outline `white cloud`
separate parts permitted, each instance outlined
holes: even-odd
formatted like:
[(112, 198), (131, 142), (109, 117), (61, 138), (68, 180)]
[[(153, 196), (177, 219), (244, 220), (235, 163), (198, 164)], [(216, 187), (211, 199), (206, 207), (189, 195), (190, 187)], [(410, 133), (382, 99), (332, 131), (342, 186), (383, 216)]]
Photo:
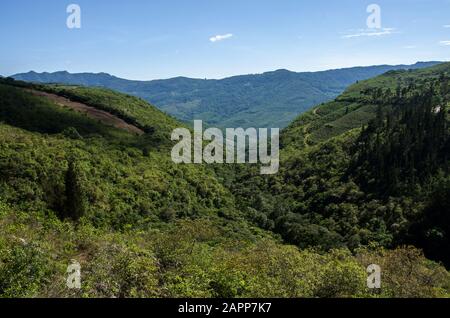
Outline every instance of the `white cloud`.
[(397, 33), (395, 28), (382, 28), (380, 29), (362, 29), (354, 31), (352, 31), (352, 33), (342, 36), (342, 38), (349, 39), (349, 38), (368, 37), (376, 37), (390, 35), (396, 33)]
[(234, 36), (232, 35), (234, 34), (229, 33), (227, 34), (221, 35), (217, 35), (210, 38), (209, 40), (214, 43), (215, 42), (216, 42), (228, 39)]
[(450, 28), (450, 25), (443, 25), (444, 28)]
[(440, 43), (440, 45), (446, 46), (450, 46), (450, 40), (446, 41), (442, 41), (438, 42)]

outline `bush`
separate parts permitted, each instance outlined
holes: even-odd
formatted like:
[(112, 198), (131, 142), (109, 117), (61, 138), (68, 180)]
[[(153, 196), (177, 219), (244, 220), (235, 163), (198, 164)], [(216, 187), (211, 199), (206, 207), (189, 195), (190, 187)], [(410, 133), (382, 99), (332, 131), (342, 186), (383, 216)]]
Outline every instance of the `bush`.
[(49, 261), (37, 244), (29, 243), (15, 244), (11, 246), (0, 246), (0, 297), (12, 298), (27, 297), (36, 297), (48, 281), (51, 272), (50, 269)]

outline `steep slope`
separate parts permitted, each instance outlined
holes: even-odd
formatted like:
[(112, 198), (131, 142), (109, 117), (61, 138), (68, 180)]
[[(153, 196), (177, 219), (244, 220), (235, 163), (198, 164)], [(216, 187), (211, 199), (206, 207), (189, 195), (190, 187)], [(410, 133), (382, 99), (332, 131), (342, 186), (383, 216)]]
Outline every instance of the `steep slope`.
[(154, 104), (162, 110), (183, 121), (190, 122), (195, 119), (202, 119), (210, 125), (221, 127), (276, 127), (283, 128), (299, 115), (313, 106), (334, 98), (344, 91), (346, 87), (360, 80), (364, 80), (381, 74), (391, 70), (404, 69), (417, 69), (437, 64), (437, 61), (410, 65), (359, 67), (318, 72), (308, 72), (298, 73), (282, 70), (255, 75), (237, 76), (220, 80), (213, 80), (193, 79), (180, 77), (166, 80), (144, 81), (131, 81), (118, 78), (104, 73), (96, 74), (85, 73), (77, 74), (71, 74), (66, 72), (46, 73), (37, 73), (33, 72), (14, 75), (15, 79), (33, 82), (50, 83), (60, 83), (104, 87), (140, 97)]
[(283, 132), (283, 142), (287, 147), (296, 148), (303, 148), (305, 144), (309, 145), (313, 145), (351, 130), (355, 128), (360, 128), (365, 125), (376, 116), (379, 103), (384, 109), (390, 105), (384, 105), (383, 97), (389, 98), (393, 95), (400, 93), (398, 90), (407, 88), (411, 85), (421, 85), (421, 81), (439, 78), (440, 74), (444, 74), (450, 72), (448, 62), (432, 67), (414, 71), (391, 71), (381, 76), (366, 81), (362, 81), (349, 87), (345, 92), (332, 101), (318, 106), (300, 116), (289, 125)]
[[(64, 175), (69, 163), (75, 161), (86, 176), (86, 189), (92, 189), (88, 196), (89, 203), (85, 211), (86, 217), (106, 222), (115, 227), (140, 226), (168, 213), (172, 219), (177, 216), (198, 215), (235, 214), (232, 198), (214, 177), (213, 173), (203, 167), (193, 166), (175, 166), (170, 159), (170, 134), (173, 128), (183, 126), (141, 100), (105, 90), (82, 88), (69, 87), (70, 93), (94, 108), (99, 106), (113, 111), (145, 128), (146, 134), (139, 134), (112, 126), (99, 119), (60, 105), (46, 94), (35, 95), (36, 90), (67, 92), (59, 87), (32, 86), (32, 92), (29, 84), (6, 82), (0, 85), (0, 121), (9, 125), (3, 125), (1, 151), (1, 178), (4, 182), (1, 195), (7, 203), (30, 204), (31, 198), (35, 207), (53, 210), (57, 214), (64, 214)], [(36, 194), (23, 202), (18, 194), (28, 187)], [(15, 179), (14, 184), (8, 183), (10, 179)], [(28, 175), (23, 171), (35, 171)], [(15, 147), (20, 144), (20, 153)]]
[(302, 247), (319, 246), (326, 250), (338, 246), (345, 246), (355, 249), (362, 245), (375, 244), (389, 247), (405, 244), (414, 244), (425, 249), (426, 254), (430, 257), (450, 264), (447, 251), (450, 247), (448, 221), (450, 206), (445, 198), (450, 196), (450, 157), (449, 103), (450, 99), (450, 62), (423, 70), (390, 72), (386, 74), (354, 85), (335, 100), (320, 106), (301, 116), (282, 133), (281, 169), (279, 174), (273, 177), (259, 177), (256, 171), (240, 170), (231, 188), (241, 206), (260, 226), (278, 232), (289, 242)]
[(36, 96), (40, 96), (50, 100), (59, 106), (68, 108), (87, 115), (90, 118), (95, 119), (104, 124), (112, 126), (116, 128), (140, 135), (144, 134), (144, 131), (137, 127), (110, 113), (82, 103), (71, 101), (70, 99), (54, 94), (44, 92), (36, 90), (30, 89), (29, 92)]

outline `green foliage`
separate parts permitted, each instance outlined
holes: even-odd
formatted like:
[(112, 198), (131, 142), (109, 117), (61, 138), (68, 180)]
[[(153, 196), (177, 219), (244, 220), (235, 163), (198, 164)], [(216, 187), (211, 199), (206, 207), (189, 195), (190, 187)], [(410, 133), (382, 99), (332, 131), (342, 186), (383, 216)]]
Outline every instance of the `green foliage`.
[[(35, 97), (20, 87), (52, 91), (58, 89), (53, 87), (40, 87), (18, 82), (8, 82), (8, 85), (0, 85), (0, 112), (7, 123), (27, 130), (22, 130), (0, 124), (0, 168), (0, 194), (5, 201), (19, 206), (25, 210), (49, 210), (63, 215), (67, 212), (76, 220), (84, 213), (86, 218), (98, 226), (123, 230), (139, 227), (147, 227), (154, 223), (159, 223), (159, 215), (166, 221), (170, 221), (175, 217), (195, 217), (227, 212), (231, 219), (239, 214), (234, 209), (231, 195), (215, 178), (207, 167), (173, 165), (170, 158), (169, 143), (171, 129), (176, 126), (182, 126), (144, 102), (135, 98), (104, 90), (80, 88), (79, 100), (91, 103), (104, 104), (104, 108), (126, 109), (129, 117), (137, 116), (143, 125), (162, 128), (140, 137), (97, 122), (74, 111), (67, 110), (42, 97)], [(77, 171), (67, 170), (66, 161), (75, 156), (77, 160)], [(86, 199), (82, 198), (78, 178), (82, 173), (86, 176), (83, 185)], [(166, 213), (170, 209), (170, 215)]]
[(447, 252), (450, 245), (450, 215), (449, 210), (450, 204), (449, 200), (450, 196), (450, 178), (441, 180), (437, 179), (435, 183), (434, 189), (425, 205), (425, 207), (417, 220), (412, 224), (408, 237), (408, 241), (419, 247), (423, 248), (426, 252), (427, 256), (433, 259), (440, 260), (446, 264), (450, 264), (450, 254)]
[[(450, 72), (449, 63), (444, 63), (435, 66), (419, 70), (389, 72), (383, 75), (360, 82), (351, 86), (342, 94), (332, 101), (321, 105), (295, 119), (284, 131), (281, 137), (281, 143), (291, 152), (304, 147), (306, 138), (307, 144), (318, 144), (353, 129), (358, 129), (367, 124), (376, 117), (378, 106), (384, 111), (388, 111), (392, 106), (390, 102), (398, 102), (398, 98), (403, 99), (402, 90), (407, 88), (412, 94), (414, 90), (424, 92), (426, 87), (430, 86), (430, 81), (439, 81), (440, 76)], [(401, 87), (397, 96), (397, 87)]]
[(449, 175), (449, 143), (448, 106), (450, 99), (448, 74), (450, 64), (446, 63), (429, 69), (407, 72), (394, 72), (354, 85), (334, 101), (320, 106), (301, 116), (282, 133), (281, 169), (278, 175), (267, 177), (260, 176), (256, 169), (235, 170), (234, 179), (230, 187), (242, 209), (255, 224), (278, 233), (288, 242), (303, 248), (318, 247), (325, 251), (344, 246), (352, 250), (375, 243), (388, 248), (408, 243), (425, 248), (426, 255), (448, 265), (448, 232), (443, 224), (447, 224), (449, 205), (445, 198)]
[[(394, 72), (367, 82), (360, 82), (335, 101), (318, 107), (298, 119), (284, 134), (280, 174), (273, 176), (261, 176), (257, 166), (226, 166), (174, 165), (169, 156), (169, 132), (177, 123), (138, 99), (101, 89), (58, 86), (38, 86), (6, 80), (0, 84), (0, 139), (0, 296), (7, 297), (450, 297), (450, 276), (444, 267), (425, 258), (422, 252), (413, 247), (397, 247), (407, 243), (423, 247), (427, 256), (443, 261), (448, 244), (448, 152), (445, 147), (445, 112), (429, 114), (430, 108), (447, 101), (448, 85), (444, 84), (446, 76), (435, 74), (449, 67), (445, 65), (428, 70), (413, 72)], [(402, 192), (373, 191), (364, 182), (364, 175), (381, 185), (389, 171), (389, 166), (379, 177), (365, 162), (371, 160), (372, 150), (395, 160), (403, 158), (395, 155), (396, 143), (387, 144), (394, 137), (407, 147), (402, 150), (411, 157), (424, 158), (422, 174), (401, 173), (397, 183)], [(27, 92), (31, 88), (53, 92), (110, 112), (146, 130), (146, 134), (139, 136), (105, 125), (80, 114), (63, 108), (44, 97), (37, 97)], [(376, 292), (366, 288), (366, 269), (369, 264), (379, 264), (382, 269), (382, 289)], [(66, 287), (67, 267), (73, 260), (81, 263), (82, 287), (79, 291)], [(408, 97), (428, 96), (402, 110), (402, 103), (409, 103)], [(425, 127), (419, 138), (410, 123), (418, 122)], [(408, 138), (416, 140), (415, 147), (408, 148)], [(417, 154), (424, 151), (432, 155), (432, 160)], [(408, 165), (400, 163), (392, 166), (411, 170)], [(431, 86), (436, 87), (429, 95), (424, 95)], [(60, 218), (62, 212), (69, 212), (68, 218)], [(361, 129), (373, 119), (370, 128)], [(368, 143), (355, 148), (362, 140)]]
[(7, 85), (3, 85), (0, 81), (0, 120), (5, 123), (13, 126), (36, 132), (49, 134), (68, 133), (67, 129), (70, 127), (75, 128), (80, 135), (87, 136), (96, 134), (111, 140), (130, 138), (127, 133), (99, 123), (79, 113), (56, 105), (52, 102), (42, 97), (35, 96), (19, 88)]
[(403, 247), (392, 250), (380, 249), (380, 248), (372, 250), (365, 249), (358, 251), (356, 258), (362, 264), (376, 264), (380, 266), (382, 274), (381, 279), (381, 290), (377, 291), (372, 291), (372, 296), (388, 298), (390, 297), (403, 298), (425, 298), (438, 297), (449, 298), (448, 287), (450, 283), (450, 277), (448, 272), (442, 267), (426, 259), (421, 251), (412, 247)]
[(93, 138), (78, 140), (68, 139), (61, 136), (44, 136), (27, 132), (0, 124), (0, 194), (2, 199), (25, 210), (51, 210), (57, 213), (64, 211), (66, 184), (67, 161), (76, 154), (78, 165), (85, 176), (83, 186), (87, 202), (85, 217), (98, 226), (112, 227), (119, 230), (130, 228), (145, 228), (154, 223), (159, 223), (159, 215), (168, 209), (172, 209), (178, 217), (197, 217), (203, 215), (216, 215), (221, 211), (231, 209), (231, 217), (240, 215), (235, 211), (231, 194), (217, 181), (206, 167), (179, 165), (174, 165), (167, 153), (156, 151), (145, 157), (138, 149), (131, 147), (118, 147), (101, 138)]
[(450, 86), (450, 77), (441, 77), (437, 83), (432, 81), (418, 93), (413, 85), (397, 91), (402, 93), (394, 97), (392, 101), (387, 102), (391, 105), (391, 110), (384, 114), (380, 105), (377, 110), (377, 115), (363, 131), (356, 143), (353, 151), (356, 153), (349, 174), (354, 175), (359, 182), (365, 189), (382, 194), (397, 195), (406, 192), (417, 183), (422, 183), (439, 168), (443, 168), (445, 173), (449, 174), (450, 132), (447, 117), (447, 104), (450, 100), (450, 96), (441, 87), (448, 90)]
[(131, 297), (135, 298), (144, 297), (154, 297), (161, 296), (158, 284), (157, 268), (157, 261), (151, 253), (140, 248), (131, 246), (120, 246), (114, 244), (100, 247), (95, 253), (94, 257), (84, 264), (83, 269), (83, 287), (81, 291), (81, 297)]
[(180, 127), (179, 123), (143, 100), (139, 98), (122, 94), (105, 89), (74, 86), (51, 85), (38, 87), (48, 92), (56, 94), (77, 102), (83, 103), (108, 112), (121, 118), (128, 123), (136, 126), (145, 131), (147, 135), (151, 136), (155, 139), (165, 140), (166, 142), (170, 140), (170, 135), (173, 129)]
[(39, 245), (35, 243), (28, 243), (22, 241), (16, 242), (11, 246), (0, 245), (0, 297), (35, 297), (41, 290), (43, 285), (47, 283), (51, 274), (49, 261), (42, 251)]
[[(296, 73), (285, 70), (279, 70), (262, 74), (238, 76), (217, 80), (193, 79), (180, 77), (166, 80), (146, 81), (132, 81), (118, 78), (104, 73), (96, 74), (70, 74), (66, 72), (46, 73), (39, 74), (34, 72), (14, 75), (14, 78), (31, 82), (68, 84), (95, 87), (104, 87), (140, 97), (156, 105), (162, 110), (183, 121), (191, 123), (195, 119), (202, 119), (209, 125), (222, 128), (231, 127), (275, 127), (284, 128), (301, 113), (313, 106), (336, 97), (348, 86), (358, 81), (382, 74), (390, 70), (423, 68), (437, 64), (436, 62), (409, 65), (360, 67), (317, 72)], [(83, 89), (77, 88), (77, 97)], [(65, 91), (70, 93), (70, 88), (66, 88)]]
[[(270, 238), (248, 234), (240, 237), (232, 236), (232, 231), (209, 219), (185, 220), (173, 223), (167, 228), (159, 230), (129, 233), (107, 232), (83, 223), (76, 227), (68, 222), (9, 209), (0, 216), (0, 229), (1, 233), (0, 250), (9, 252), (0, 254), (2, 297), (9, 297), (235, 297), (448, 297), (450, 290), (450, 277), (443, 267), (426, 260), (420, 252), (412, 248), (402, 248), (391, 251), (362, 249), (354, 256), (346, 249), (334, 250), (330, 253), (324, 254), (311, 250), (300, 251), (295, 247), (281, 244)], [(374, 262), (382, 267), (382, 291), (375, 292), (366, 288), (366, 267)], [(69, 290), (65, 284), (67, 266), (73, 258), (81, 264), (81, 290)], [(37, 247), (25, 247), (13, 241), (12, 236), (23, 240), (48, 242)]]
[(83, 183), (84, 182), (82, 174), (83, 174), (76, 162), (72, 158), (69, 162), (68, 168), (65, 175), (65, 192), (66, 196), (65, 201), (65, 212), (64, 216), (68, 217), (77, 222), (85, 213), (87, 208), (86, 205), (86, 198), (85, 191)]

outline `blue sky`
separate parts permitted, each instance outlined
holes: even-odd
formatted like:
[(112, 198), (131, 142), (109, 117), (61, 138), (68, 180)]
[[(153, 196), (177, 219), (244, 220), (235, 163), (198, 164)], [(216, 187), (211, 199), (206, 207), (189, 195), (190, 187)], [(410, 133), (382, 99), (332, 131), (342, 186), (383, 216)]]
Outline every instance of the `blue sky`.
[[(0, 4), (0, 74), (4, 76), (32, 70), (38, 71), (105, 72), (126, 78), (144, 80), (182, 76), (201, 78), (220, 78), (240, 74), (258, 73), (283, 68), (295, 71), (312, 71), (361, 65), (413, 63), (417, 61), (450, 60), (450, 0), (313, 0), (68, 0), (2, 0)], [(381, 7), (382, 28), (378, 30), (367, 30), (367, 5), (377, 3)], [(81, 29), (68, 29), (66, 8), (71, 2), (81, 6)]]

